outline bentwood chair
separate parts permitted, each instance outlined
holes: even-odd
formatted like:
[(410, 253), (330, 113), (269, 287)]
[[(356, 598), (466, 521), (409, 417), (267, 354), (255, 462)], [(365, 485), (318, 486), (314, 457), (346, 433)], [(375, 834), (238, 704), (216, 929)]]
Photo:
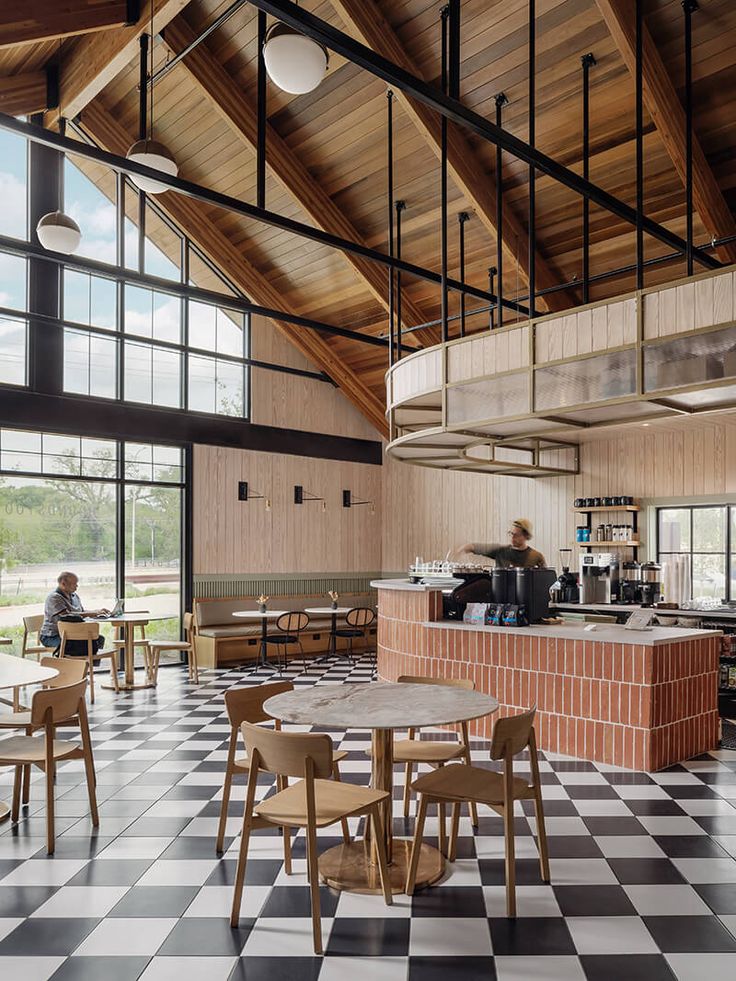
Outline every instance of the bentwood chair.
[[(301, 611), (283, 613), (276, 621), (276, 629), (281, 632), (267, 635), (266, 641), (267, 645), (276, 644), (278, 651), (283, 651), (283, 669), (287, 668), (287, 646), (296, 644), (299, 648), (305, 672), (306, 668), (304, 651), (301, 641), (301, 635), (307, 627), (310, 621), (308, 613)], [(282, 664), (277, 661), (279, 673), (282, 669)]]
[[(332, 780), (334, 765), (332, 741), (328, 734), (286, 733), (243, 722), (242, 731), (250, 766), (231, 917), (232, 927), (238, 926), (251, 830), (257, 827), (281, 827), (286, 838), (292, 828), (306, 828), (308, 878), (310, 888), (314, 952), (323, 954), (317, 846), (317, 830), (352, 816), (365, 815), (372, 819), (374, 844), (385, 905), (393, 904), (380, 809), (380, 805), (388, 796), (387, 792)], [(257, 804), (255, 800), (259, 774), (261, 770), (281, 777), (283, 789)], [(296, 784), (288, 785), (288, 778), (300, 778)]]
[(24, 628), (21, 651), (21, 657), (25, 658), (29, 655), (33, 655), (37, 658), (44, 654), (48, 654), (52, 652), (54, 648), (49, 648), (40, 643), (40, 631), (44, 621), (44, 615), (35, 615), (23, 617), (23, 628)]
[[(281, 730), (281, 722), (267, 714), (263, 707), (265, 701), (276, 695), (293, 690), (294, 686), (291, 681), (279, 681), (260, 685), (228, 690), (224, 697), (226, 709), (231, 726), (231, 730), (223, 789), (223, 793), (216, 845), (217, 854), (223, 852), (227, 816), (233, 777), (240, 774), (247, 775), (249, 770), (248, 755), (236, 756), (238, 741), (243, 721), (254, 725), (272, 721), (275, 730)], [(340, 781), (339, 762), (347, 756), (347, 751), (333, 752), (333, 780)], [(286, 873), (291, 874), (290, 838), (284, 834), (284, 856)], [(351, 843), (347, 820), (343, 819), (342, 824), (343, 839), (346, 844)]]
[(353, 649), (353, 643), (356, 638), (366, 639), (368, 630), (376, 619), (376, 612), (369, 607), (355, 607), (345, 615), (346, 627), (335, 630), (335, 636), (347, 639), (348, 643), (347, 658), (354, 664)]
[[(427, 808), (430, 803), (453, 805), (452, 824), (448, 857), (453, 862), (456, 856), (460, 805), (464, 802), (484, 803), (504, 818), (507, 917), (516, 917), (514, 803), (518, 800), (534, 800), (541, 875), (543, 882), (550, 882), (549, 863), (535, 735), (533, 724), (536, 708), (522, 714), (500, 719), (494, 725), (490, 753), (491, 759), (504, 761), (501, 773), (463, 764), (452, 764), (419, 777), (411, 786), (421, 795), (406, 888), (407, 895), (413, 894)], [(531, 783), (513, 774), (513, 757), (529, 748)]]
[[(57, 761), (83, 759), (84, 763), (92, 823), (95, 828), (99, 826), (95, 787), (95, 774), (85, 701), (86, 679), (74, 684), (52, 689), (39, 690), (34, 693), (30, 711), (30, 729), (44, 729), (44, 735), (18, 735), (0, 741), (0, 766), (12, 766), (15, 770), (11, 815), (12, 822), (17, 822), (19, 817), (23, 771), (26, 766), (35, 765), (45, 771), (46, 779), (47, 853), (53, 854), (55, 846), (54, 805), (54, 778)], [(55, 730), (59, 725), (80, 725), (81, 743), (55, 738)]]
[[(84, 623), (59, 621), (58, 625), (61, 641), (59, 652), (59, 658), (70, 657), (86, 657), (89, 669), (90, 701), (94, 705), (94, 662), (103, 659), (109, 660), (111, 677), (115, 691), (119, 691), (117, 668), (118, 649), (96, 650), (93, 642), (99, 638), (99, 623)], [(87, 655), (66, 655), (66, 643), (71, 640), (87, 641)]]
[(144, 649), (144, 655), (146, 659), (146, 668), (149, 679), (153, 685), (157, 683), (161, 652), (177, 651), (187, 654), (189, 680), (196, 684), (199, 683), (198, 667), (196, 653), (196, 642), (194, 634), (193, 615), (185, 612), (183, 620), (185, 636), (185, 641), (151, 641), (148, 649)]

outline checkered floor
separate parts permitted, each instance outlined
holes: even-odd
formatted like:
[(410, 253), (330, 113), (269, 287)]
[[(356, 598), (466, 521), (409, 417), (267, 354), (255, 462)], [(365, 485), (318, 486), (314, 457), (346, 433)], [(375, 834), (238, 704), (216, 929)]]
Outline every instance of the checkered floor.
[[(54, 858), (45, 857), (43, 789), (37, 782), (20, 825), (0, 824), (0, 978), (31, 980), (177, 981), (243, 979), (250, 981), (417, 981), (542, 979), (732, 981), (736, 971), (736, 751), (720, 751), (655, 774), (635, 773), (547, 755), (542, 765), (553, 884), (541, 884), (533, 837), (534, 821), (526, 801), (516, 820), (519, 918), (505, 919), (502, 828), (500, 818), (483, 811), (476, 835), (464, 817), (459, 857), (442, 884), (385, 907), (381, 899), (321, 890), (326, 957), (313, 957), (302, 837), (295, 842), (295, 875), (284, 876), (279, 836), (260, 832), (254, 837), (239, 930), (230, 929), (228, 918), (244, 787), (234, 792), (224, 858), (215, 857), (214, 845), (228, 732), (222, 693), (230, 686), (265, 680), (234, 671), (206, 672), (195, 687), (179, 667), (162, 670), (158, 689), (118, 696), (102, 692), (91, 713), (101, 815), (99, 831), (91, 835), (80, 762), (61, 766), (57, 783), (57, 850)], [(344, 780), (368, 782), (367, 732), (332, 733), (349, 755), (342, 765)], [(364, 663), (353, 669), (337, 664), (294, 679), (299, 684), (370, 681), (370, 666)], [(395, 832), (411, 834), (400, 815), (401, 774), (397, 772)], [(10, 770), (0, 772), (0, 798), (10, 798)], [(473, 747), (476, 761), (488, 760), (486, 743)]]

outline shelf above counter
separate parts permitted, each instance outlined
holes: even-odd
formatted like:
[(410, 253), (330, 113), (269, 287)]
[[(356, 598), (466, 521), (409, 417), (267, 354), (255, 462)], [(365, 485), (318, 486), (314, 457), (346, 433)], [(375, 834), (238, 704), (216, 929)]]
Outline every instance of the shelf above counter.
[(574, 542), (574, 546), (581, 546), (587, 548), (631, 547), (633, 548), (641, 546), (641, 542), (637, 540), (629, 540), (625, 541), (601, 541), (579, 542)]
[(617, 512), (622, 512), (637, 513), (641, 510), (639, 506), (635, 505), (624, 505), (622, 506), (604, 506), (584, 508), (574, 508), (574, 512), (586, 514), (588, 513)]

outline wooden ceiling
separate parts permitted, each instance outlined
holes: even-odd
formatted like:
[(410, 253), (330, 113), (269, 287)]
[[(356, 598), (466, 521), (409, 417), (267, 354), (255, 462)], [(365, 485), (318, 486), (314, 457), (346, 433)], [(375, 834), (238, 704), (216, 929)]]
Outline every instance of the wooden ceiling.
[[(386, 248), (386, 85), (334, 55), (326, 79), (313, 93), (293, 98), (269, 83), (267, 208), (382, 250)], [(575, 171), (581, 172), (581, 55), (592, 51), (598, 63), (591, 70), (591, 180), (629, 204), (635, 205), (635, 111), (631, 51), (634, 0), (537, 0), (537, 147)], [(374, 335), (387, 332), (386, 269), (272, 227), (166, 193), (159, 202), (254, 301)], [(247, 3), (156, 85), (155, 135), (173, 151), (183, 177), (249, 202), (255, 202), (256, 9)], [(164, 33), (155, 50), (158, 65), (177, 53), (231, 4), (231, 0), (143, 0), (139, 22), (99, 31), (99, 10), (107, 0), (68, 0), (64, 7), (95, 8), (96, 31), (58, 41), (39, 31), (42, 41), (0, 46), (0, 106), (6, 77), (38, 72), (51, 58), (60, 60), (62, 115), (82, 111), (82, 127), (106, 148), (120, 153), (135, 138), (137, 125), (137, 45), (153, 4), (155, 29)], [(703, 0), (693, 17), (696, 243), (736, 232), (732, 211), (736, 202), (736, 4), (731, 0)], [(648, 216), (684, 237), (683, 16), (680, 0), (645, 0), (645, 209)], [(461, 99), (470, 108), (492, 120), (496, 93), (508, 95), (503, 127), (524, 140), (528, 134), (527, 0), (462, 0)], [(303, 7), (429, 81), (438, 81), (440, 66), (440, 0), (304, 0)], [(395, 106), (395, 195), (407, 204), (403, 217), (403, 255), (407, 260), (440, 271), (440, 176), (437, 116), (399, 99)], [(489, 265), (495, 265), (495, 147), (450, 126), (450, 274), (458, 275), (458, 213), (466, 210), (466, 276), (469, 283), (486, 289)], [(537, 287), (544, 288), (582, 276), (582, 201), (575, 193), (543, 177), (537, 180)], [(381, 349), (278, 324), (307, 356), (327, 370), (380, 429), (386, 353)], [(505, 155), (502, 182), (504, 201), (504, 295), (510, 298), (526, 292), (528, 190), (526, 165)], [(620, 219), (591, 206), (591, 274), (596, 275), (634, 261), (635, 231)], [(439, 318), (441, 293), (434, 284), (404, 277), (404, 324)], [(592, 285), (591, 299), (596, 300), (634, 288), (630, 273)], [(684, 259), (647, 269), (647, 286), (684, 275)], [(580, 290), (570, 288), (548, 296), (550, 310), (580, 304)], [(646, 236), (646, 257), (665, 254), (669, 248)], [(469, 330), (487, 328), (487, 313), (468, 320)], [(0, 45), (13, 28), (0, 17)], [(718, 252), (724, 261), (736, 261), (736, 247)], [(111, 0), (109, 16), (120, 17), (120, 4)], [(425, 331), (423, 343), (434, 343), (438, 333)], [(458, 296), (451, 295), (451, 313), (459, 309)]]

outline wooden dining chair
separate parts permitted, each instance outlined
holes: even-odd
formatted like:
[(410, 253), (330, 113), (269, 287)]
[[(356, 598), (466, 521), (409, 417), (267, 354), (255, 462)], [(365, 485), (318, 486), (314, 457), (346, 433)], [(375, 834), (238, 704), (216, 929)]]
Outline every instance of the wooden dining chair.
[[(413, 894), (427, 808), (430, 803), (453, 805), (452, 825), (448, 858), (455, 861), (459, 823), (459, 807), (465, 801), (485, 804), (502, 816), (504, 821), (507, 917), (516, 917), (514, 806), (515, 800), (534, 800), (537, 828), (537, 840), (542, 881), (549, 883), (550, 879), (549, 861), (535, 735), (533, 725), (536, 707), (524, 713), (500, 719), (494, 725), (490, 753), (491, 759), (504, 761), (501, 773), (464, 764), (455, 763), (419, 777), (411, 786), (420, 796), (419, 807), (406, 887), (407, 895)], [(513, 774), (513, 757), (529, 748), (531, 783)]]
[(183, 624), (185, 636), (185, 640), (171, 641), (150, 641), (148, 650), (144, 649), (144, 656), (146, 660), (146, 668), (149, 679), (153, 685), (157, 684), (161, 653), (165, 651), (176, 651), (187, 654), (188, 672), (189, 680), (198, 685), (199, 681), (198, 666), (196, 652), (196, 641), (194, 633), (194, 619), (192, 613), (184, 613)]
[[(389, 796), (388, 792), (333, 780), (334, 764), (332, 741), (328, 734), (308, 733), (287, 733), (244, 722), (241, 727), (250, 766), (230, 925), (238, 926), (251, 830), (259, 826), (282, 827), (286, 838), (292, 828), (306, 828), (308, 881), (310, 888), (314, 952), (323, 954), (317, 847), (317, 829), (326, 827), (352, 816), (366, 815), (371, 819), (374, 845), (385, 905), (393, 904), (380, 806)], [(283, 789), (255, 804), (258, 776), (261, 770), (281, 777)], [(288, 785), (288, 778), (300, 778), (296, 784)]]
[[(30, 712), (30, 730), (44, 729), (43, 735), (19, 735), (0, 740), (0, 766), (11, 766), (15, 769), (11, 815), (12, 822), (17, 822), (19, 817), (22, 784), (24, 767), (35, 765), (45, 771), (46, 778), (47, 852), (53, 855), (55, 848), (54, 806), (54, 780), (56, 765), (61, 760), (84, 759), (86, 778), (92, 823), (95, 828), (99, 826), (95, 787), (96, 782), (85, 700), (86, 679), (74, 684), (56, 688), (42, 689), (34, 692)], [(55, 730), (59, 725), (79, 725), (81, 743), (55, 738)]]
[(34, 656), (38, 659), (42, 655), (51, 653), (54, 648), (49, 648), (42, 644), (40, 640), (40, 631), (44, 621), (44, 617), (41, 613), (40, 615), (26, 616), (23, 617), (23, 634), (21, 650), (21, 657), (24, 658), (30, 655)]
[[(110, 663), (110, 669), (111, 677), (115, 691), (119, 691), (117, 667), (118, 649), (112, 649), (95, 651), (93, 642), (99, 638), (99, 623), (84, 623), (59, 621), (58, 625), (61, 641), (59, 652), (59, 658), (72, 657), (86, 657), (89, 671), (90, 702), (94, 705), (94, 664), (96, 660), (108, 659)], [(71, 640), (87, 641), (87, 655), (66, 655), (66, 643)]]
[[(249, 763), (247, 755), (236, 756), (242, 723), (247, 722), (254, 725), (271, 722), (276, 730), (281, 730), (281, 722), (268, 714), (263, 707), (265, 701), (274, 696), (294, 690), (292, 681), (279, 681), (270, 683), (228, 690), (224, 697), (226, 709), (231, 726), (231, 731), (223, 787), (223, 793), (216, 844), (216, 853), (223, 853), (225, 830), (233, 777), (240, 774), (247, 775), (249, 770)], [(333, 779), (340, 782), (339, 762), (347, 756), (347, 751), (333, 751)], [(284, 858), (286, 874), (291, 874), (291, 857), (289, 836), (284, 834)], [(342, 824), (343, 841), (347, 844), (351, 843), (347, 820), (343, 819)]]

